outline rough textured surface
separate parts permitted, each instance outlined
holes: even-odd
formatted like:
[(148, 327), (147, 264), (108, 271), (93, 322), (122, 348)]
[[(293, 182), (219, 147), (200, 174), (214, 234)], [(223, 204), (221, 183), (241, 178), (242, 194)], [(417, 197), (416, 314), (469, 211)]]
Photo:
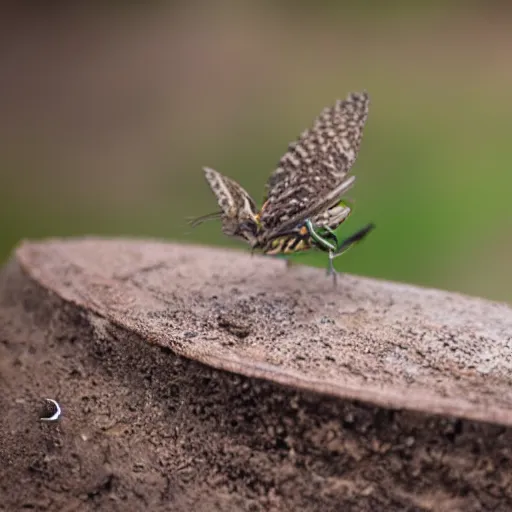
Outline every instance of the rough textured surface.
[(24, 244), (16, 254), (25, 271), (38, 282), (61, 297), (119, 324), (176, 353), (221, 369), (230, 370), (341, 397), (364, 400), (382, 406), (451, 414), (512, 425), (512, 310), (509, 306), (444, 292), (344, 275), (335, 289), (320, 269), (300, 267), (286, 272), (283, 261), (260, 257), (250, 257), (247, 253), (159, 243), (84, 240), (49, 244)]
[[(154, 243), (86, 240), (23, 245), (0, 274), (0, 496), (0, 509), (73, 510), (414, 510), (509, 510), (512, 506), (512, 448), (510, 375), (512, 312), (507, 306), (435, 291), (343, 275), (336, 291), (320, 270), (301, 268), (286, 270), (282, 262), (219, 250)], [(43, 397), (57, 398), (63, 409), (63, 420), (52, 425), (39, 422)]]

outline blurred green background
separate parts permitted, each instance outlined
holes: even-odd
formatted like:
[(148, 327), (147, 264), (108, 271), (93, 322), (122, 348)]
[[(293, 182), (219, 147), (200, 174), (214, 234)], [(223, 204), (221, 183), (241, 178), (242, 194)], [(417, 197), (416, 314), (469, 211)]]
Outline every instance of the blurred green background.
[[(185, 219), (216, 210), (216, 202), (203, 178), (201, 166), (208, 165), (239, 181), (257, 200), (262, 198), (264, 182), (289, 144), (325, 106), (352, 90), (367, 89), (371, 97), (370, 113), (356, 166), (357, 184), (349, 196), (356, 200), (355, 209), (343, 232), (349, 233), (372, 220), (378, 227), (365, 242), (336, 261), (338, 270), (460, 291), (504, 301), (512, 301), (512, 216), (509, 205), (512, 192), (512, 11), (504, 2), (313, 2), (232, 0), (205, 2), (160, 2), (128, 7), (113, 2), (94, 9), (84, 3), (56, 3), (4, 9), (0, 34), (0, 260), (4, 262), (20, 239), (89, 234), (152, 237), (245, 248), (241, 243), (224, 238), (217, 223), (204, 224), (191, 232)], [(311, 254), (296, 260), (307, 264), (326, 266), (325, 254)]]

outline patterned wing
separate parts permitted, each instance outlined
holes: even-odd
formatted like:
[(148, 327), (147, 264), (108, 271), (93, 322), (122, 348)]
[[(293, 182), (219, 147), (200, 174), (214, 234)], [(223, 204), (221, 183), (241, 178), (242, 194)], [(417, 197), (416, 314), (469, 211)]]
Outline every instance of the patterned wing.
[(310, 129), (306, 130), (296, 141), (290, 144), (286, 153), (281, 159), (278, 166), (267, 182), (265, 203), (260, 214), (260, 221), (265, 231), (271, 235), (319, 213), (336, 204), (340, 199), (342, 194), (353, 184), (355, 177), (346, 177), (356, 159), (361, 142), (363, 129), (368, 115), (369, 97), (366, 92), (350, 93), (345, 100), (338, 100), (334, 105), (323, 110)]
[(252, 244), (258, 228), (256, 220), (257, 210), (255, 202), (245, 190), (237, 183), (231, 179), (210, 168), (204, 168), (205, 177), (212, 191), (216, 197), (221, 211), (198, 218), (191, 222), (195, 226), (206, 220), (220, 218), (222, 222), (222, 230), (225, 235), (242, 238)]

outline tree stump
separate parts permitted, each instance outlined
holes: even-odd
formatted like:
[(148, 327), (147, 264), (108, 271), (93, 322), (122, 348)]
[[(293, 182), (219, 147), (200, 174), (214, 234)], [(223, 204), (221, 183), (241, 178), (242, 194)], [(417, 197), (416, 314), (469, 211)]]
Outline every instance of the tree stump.
[[(459, 511), (512, 510), (512, 310), (509, 306), (462, 295), (343, 274), (335, 289), (323, 270), (303, 267), (286, 268), (282, 261), (235, 251), (146, 241), (90, 239), (22, 243), (0, 273), (0, 371), (1, 387), (0, 454), (0, 509), (72, 510), (275, 511)], [(56, 399), (63, 410), (58, 422), (40, 422), (44, 398)]]

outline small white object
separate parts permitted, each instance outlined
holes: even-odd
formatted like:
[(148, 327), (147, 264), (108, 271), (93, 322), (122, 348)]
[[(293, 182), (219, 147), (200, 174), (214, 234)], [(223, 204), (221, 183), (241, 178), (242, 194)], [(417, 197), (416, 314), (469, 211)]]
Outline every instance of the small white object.
[(55, 406), (56, 410), (56, 412), (51, 416), (47, 418), (43, 417), (39, 419), (42, 421), (46, 421), (51, 422), (58, 420), (61, 414), (61, 409), (59, 405), (55, 400), (48, 398), (44, 399), (51, 403)]

